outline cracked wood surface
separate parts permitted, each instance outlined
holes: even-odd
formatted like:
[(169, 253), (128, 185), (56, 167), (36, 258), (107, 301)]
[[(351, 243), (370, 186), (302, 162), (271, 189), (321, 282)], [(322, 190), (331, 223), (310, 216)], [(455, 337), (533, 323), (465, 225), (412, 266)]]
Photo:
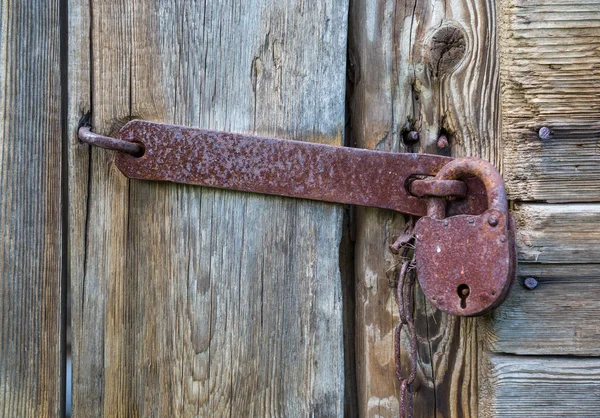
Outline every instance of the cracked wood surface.
[[(596, 264), (600, 258), (600, 228), (600, 205), (591, 203), (575, 204), (547, 204), (521, 203), (515, 205), (513, 212), (518, 224), (517, 244), (520, 262), (517, 281), (508, 300), (486, 322), (486, 339), (494, 352), (530, 355), (562, 355), (599, 356), (600, 352), (597, 342), (600, 335), (600, 264)], [(535, 290), (527, 290), (522, 284), (526, 277), (534, 277), (540, 283)]]
[[(576, 255), (570, 264), (521, 263), (519, 267), (518, 278), (507, 301), (490, 316), (483, 333), (491, 351), (499, 353), (526, 355), (600, 356), (600, 347), (598, 343), (600, 333), (600, 264), (574, 264), (578, 261)], [(533, 277), (538, 281), (538, 285), (533, 291), (524, 287), (522, 281), (528, 277)]]
[(343, 132), (347, 2), (327, 1), (312, 5), (291, 1), (227, 1), (219, 2), (70, 0), (70, 27), (74, 40), (70, 45), (70, 114), (71, 267), (73, 282), (74, 374), (74, 416), (339, 416), (343, 414), (344, 374), (342, 323), (342, 295), (338, 256), (342, 225), (341, 206), (155, 182), (127, 181), (114, 166), (112, 153), (78, 144), (74, 134), (79, 117), (91, 109), (95, 131), (113, 135), (130, 117), (207, 128), (285, 137), (341, 145)]
[[(351, 3), (349, 43), (349, 70), (352, 144), (364, 148), (398, 152), (424, 152), (458, 156), (481, 156), (500, 166), (498, 72), (496, 57), (496, 6), (494, 1), (372, 1), (358, 0)], [(359, 415), (366, 417), (395, 417), (398, 413), (397, 391), (393, 355), (393, 329), (399, 318), (386, 273), (395, 264), (386, 247), (393, 235), (401, 231), (404, 215), (361, 207), (357, 211), (356, 259), (356, 344)], [(419, 292), (416, 313), (420, 360), (418, 370), (415, 404), (416, 416), (477, 417), (478, 406), (479, 350), (477, 319), (459, 319), (441, 314), (433, 309)], [(405, 146), (401, 137), (407, 129), (418, 129), (421, 139), (417, 145)], [(441, 131), (449, 135), (450, 149), (439, 151), (435, 144)]]
[(61, 208), (63, 202), (61, 165), (62, 157), (59, 1), (0, 1), (0, 132), (0, 312), (0, 417), (57, 417), (61, 413), (64, 375), (62, 369), (65, 353), (64, 340), (63, 265), (62, 217)]
[(530, 417), (534, 418), (559, 417), (600, 417), (600, 393), (598, 389), (600, 382), (600, 358), (586, 358), (519, 356), (493, 355), (485, 365), (494, 396), (486, 399), (481, 411), (480, 418), (508, 417)]
[[(504, 156), (505, 176), (509, 198), (523, 200), (569, 201), (600, 201), (600, 166), (599, 162), (600, 110), (600, 0), (573, 0), (558, 2), (551, 0), (501, 0), (500, 53), (502, 80), (502, 134), (507, 148)], [(547, 140), (539, 140), (537, 132), (541, 126), (548, 126), (554, 134)]]
[(597, 263), (600, 259), (600, 204), (585, 203), (581, 204), (554, 204), (524, 203), (515, 205), (513, 212), (517, 225), (517, 244), (520, 260), (529, 262), (550, 263)]

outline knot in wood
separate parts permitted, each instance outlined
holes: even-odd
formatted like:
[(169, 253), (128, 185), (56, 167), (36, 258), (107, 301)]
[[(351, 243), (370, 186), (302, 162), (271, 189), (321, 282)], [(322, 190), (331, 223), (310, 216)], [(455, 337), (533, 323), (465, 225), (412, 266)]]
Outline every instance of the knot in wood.
[(454, 70), (465, 56), (466, 50), (466, 38), (464, 32), (458, 27), (451, 25), (447, 25), (437, 29), (430, 38), (428, 56), (429, 54), (429, 64), (435, 77), (440, 77)]

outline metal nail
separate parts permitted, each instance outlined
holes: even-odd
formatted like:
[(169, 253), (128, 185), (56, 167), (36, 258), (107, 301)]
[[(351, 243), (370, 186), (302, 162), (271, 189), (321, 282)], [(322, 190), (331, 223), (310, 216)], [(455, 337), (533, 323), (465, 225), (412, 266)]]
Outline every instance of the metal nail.
[(539, 284), (537, 280), (536, 279), (532, 277), (529, 277), (524, 280), (524, 285), (527, 289), (531, 290), (535, 289), (538, 285)]
[(418, 141), (419, 141), (419, 134), (417, 131), (411, 130), (413, 131), (406, 132), (404, 135), (404, 142), (407, 143), (414, 143)]
[(437, 148), (441, 150), (445, 149), (449, 146), (449, 142), (447, 136), (443, 134), (441, 135), (440, 135), (437, 141)]
[(543, 140), (548, 140), (552, 136), (552, 132), (549, 127), (544, 126), (539, 129), (538, 134), (539, 138)]

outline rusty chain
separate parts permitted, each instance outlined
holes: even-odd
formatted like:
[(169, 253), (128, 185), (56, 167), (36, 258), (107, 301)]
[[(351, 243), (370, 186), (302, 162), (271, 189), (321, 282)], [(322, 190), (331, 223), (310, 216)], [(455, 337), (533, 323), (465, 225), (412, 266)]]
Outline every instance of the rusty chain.
[[(412, 251), (414, 240), (413, 230), (414, 224), (411, 219), (407, 224), (403, 233), (390, 248), (395, 254), (401, 254), (401, 260), (402, 266), (399, 270), (395, 284), (396, 288), (395, 294), (398, 307), (400, 320), (395, 329), (394, 342), (395, 366), (396, 376), (400, 383), (399, 404), (399, 410), (400, 418), (413, 418), (413, 394), (412, 385), (416, 377), (417, 355), (417, 344), (416, 333), (413, 320), (413, 292), (416, 276), (414, 265), (414, 256)], [(410, 344), (410, 367), (408, 377), (402, 373), (401, 360), (401, 340), (402, 328), (407, 325)]]

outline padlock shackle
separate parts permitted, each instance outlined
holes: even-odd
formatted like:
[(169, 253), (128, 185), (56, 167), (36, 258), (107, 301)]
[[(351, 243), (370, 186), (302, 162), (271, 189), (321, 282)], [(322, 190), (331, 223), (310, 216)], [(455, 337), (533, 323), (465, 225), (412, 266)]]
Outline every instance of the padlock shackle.
[[(452, 161), (445, 165), (438, 173), (435, 178), (437, 180), (456, 180), (463, 179), (467, 177), (477, 177), (482, 181), (486, 189), (488, 204), (488, 209), (494, 208), (503, 213), (507, 213), (508, 209), (506, 194), (503, 178), (492, 164), (482, 159), (469, 157), (470, 158), (459, 158)], [(428, 201), (428, 216), (437, 219), (444, 219), (446, 210), (446, 201), (441, 198), (430, 198)]]

